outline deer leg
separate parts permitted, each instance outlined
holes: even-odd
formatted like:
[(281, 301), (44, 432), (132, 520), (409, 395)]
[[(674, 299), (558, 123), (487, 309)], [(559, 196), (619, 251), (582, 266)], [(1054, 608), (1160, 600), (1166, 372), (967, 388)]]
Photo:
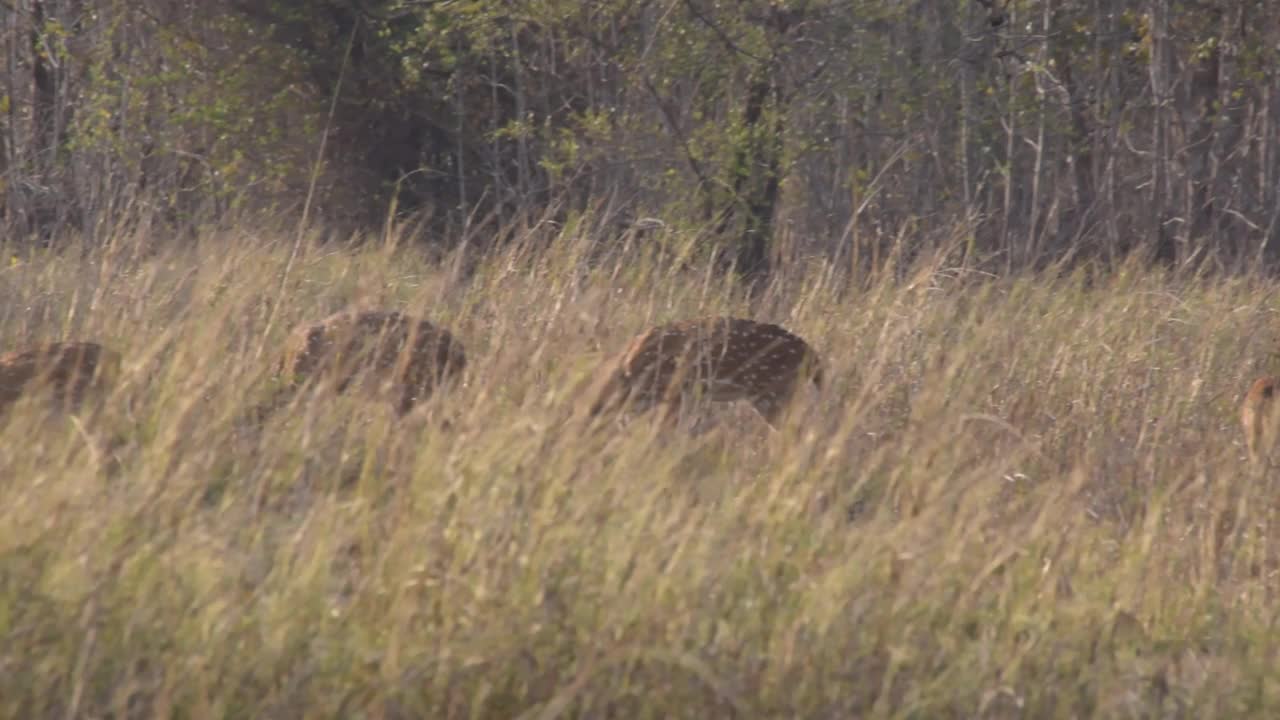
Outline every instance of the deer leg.
[(751, 398), (751, 405), (772, 429), (777, 430), (785, 406), (772, 395), (759, 395)]

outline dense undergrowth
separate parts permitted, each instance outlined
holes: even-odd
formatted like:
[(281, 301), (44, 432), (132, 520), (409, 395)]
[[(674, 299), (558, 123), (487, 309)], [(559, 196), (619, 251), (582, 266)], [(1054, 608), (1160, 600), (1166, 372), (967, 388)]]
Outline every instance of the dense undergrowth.
[[(304, 243), (291, 261), (290, 239), (222, 232), (180, 249), (125, 239), (105, 250), (6, 250), (0, 277), (0, 346), (42, 339), (96, 339), (126, 353), (120, 382), (105, 401), (68, 418), (26, 399), (0, 421), (0, 715), (7, 717), (884, 717), (1269, 717), (1279, 706), (1280, 523), (1273, 479), (1251, 477), (1242, 458), (1235, 406), (1249, 379), (1272, 363), (1277, 284), (1261, 277), (1193, 278), (1128, 266), (1106, 273), (1064, 272), (997, 278), (936, 259), (851, 279), (819, 263), (785, 268), (775, 286), (754, 300), (683, 254), (678, 236), (601, 253), (572, 226), (555, 238), (478, 258), (429, 260), (412, 248)], [(743, 407), (712, 409), (689, 434), (664, 432), (643, 421), (584, 429), (569, 418), (593, 366), (653, 322), (722, 312), (780, 323), (804, 336), (825, 357), (827, 386), (803, 398), (776, 434)], [(401, 423), (388, 408), (353, 397), (316, 397), (248, 431), (236, 417), (269, 390), (273, 350), (290, 327), (355, 303), (409, 310), (453, 329), (470, 356), (465, 380)]]

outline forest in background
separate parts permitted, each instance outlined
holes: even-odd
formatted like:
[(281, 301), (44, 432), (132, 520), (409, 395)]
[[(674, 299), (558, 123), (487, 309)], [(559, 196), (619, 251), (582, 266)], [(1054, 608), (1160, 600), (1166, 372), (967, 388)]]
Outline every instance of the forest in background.
[(793, 257), (821, 255), (853, 269), (902, 249), (915, 254), (966, 228), (965, 258), (996, 270), (1033, 267), (1064, 258), (1115, 259), (1139, 251), (1168, 264), (1208, 260), (1229, 268), (1280, 255), (1280, 95), (1280, 4), (1260, 0), (1226, 2), (1165, 0), (763, 0), (439, 1), (383, 0), (5, 0), (0, 7), (6, 82), (0, 94), (0, 220), (9, 237), (56, 236), (70, 231), (101, 239), (124, 223), (160, 223), (169, 231), (227, 225), (233, 217), (305, 213), (336, 234), (378, 229), (391, 217), (413, 219), (419, 241), (447, 245), (478, 224), (499, 229), (522, 217), (568, 219), (590, 209), (623, 230), (647, 216), (700, 233), (702, 251), (719, 251), (750, 275)]
[[(59, 412), (35, 390), (0, 412), (0, 718), (982, 718), (1272, 718), (1280, 704), (1280, 514), (1275, 477), (1245, 463), (1239, 398), (1258, 375), (1279, 369), (1276, 279), (1259, 262), (1276, 254), (1276, 3), (1073, 2), (574, 2), (0, 0), (7, 81), (0, 94), (0, 351), (49, 340), (95, 340), (124, 357), (110, 388), (72, 413)], [(728, 315), (783, 324), (823, 355), (824, 387), (806, 392), (775, 432), (741, 403), (706, 409), (673, 433), (638, 416), (581, 426), (571, 416), (592, 376), (641, 331), (669, 320)], [(465, 376), (406, 417), (357, 394), (310, 393), (260, 424), (244, 417), (278, 386), (280, 350), (289, 331), (349, 306), (392, 308), (446, 326), (467, 349)], [(715, 251), (766, 284), (720, 271)]]

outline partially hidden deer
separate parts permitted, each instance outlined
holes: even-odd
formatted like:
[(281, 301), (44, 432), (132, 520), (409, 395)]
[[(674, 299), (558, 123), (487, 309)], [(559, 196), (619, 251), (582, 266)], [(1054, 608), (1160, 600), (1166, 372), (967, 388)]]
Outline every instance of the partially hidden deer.
[(259, 421), (291, 400), (301, 389), (313, 387), (339, 394), (355, 387), (368, 396), (390, 401), (399, 415), (405, 415), (447, 381), (460, 375), (467, 365), (463, 345), (447, 330), (428, 321), (393, 311), (371, 310), (344, 310), (318, 321), (296, 327), (286, 339), (275, 369), (281, 385), (275, 396), (252, 413)]
[(699, 396), (714, 402), (748, 401), (758, 414), (775, 430), (798, 389), (807, 382), (820, 387), (823, 379), (821, 358), (805, 340), (777, 325), (730, 317), (709, 317), (655, 326), (635, 337), (620, 354), (606, 361), (600, 369), (595, 386), (589, 391), (586, 415), (591, 418), (611, 410), (626, 409), (641, 412), (659, 405), (668, 421), (679, 406)]
[(81, 404), (91, 392), (103, 390), (115, 380), (121, 367), (120, 353), (94, 342), (80, 341), (44, 343), (0, 354), (0, 411), (5, 410), (24, 395), (47, 392), (55, 403), (63, 409), (73, 409)]
[(1244, 432), (1250, 462), (1256, 469), (1270, 465), (1277, 438), (1277, 430), (1280, 423), (1280, 405), (1276, 401), (1277, 392), (1280, 388), (1280, 376), (1266, 376), (1256, 379), (1246, 394), (1241, 406), (1240, 417)]

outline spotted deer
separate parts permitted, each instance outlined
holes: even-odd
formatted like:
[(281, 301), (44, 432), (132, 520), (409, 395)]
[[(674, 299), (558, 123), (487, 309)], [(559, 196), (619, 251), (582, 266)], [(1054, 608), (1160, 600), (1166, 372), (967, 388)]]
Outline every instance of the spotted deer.
[(745, 399), (768, 424), (775, 429), (798, 388), (807, 381), (822, 386), (821, 358), (803, 339), (776, 325), (729, 317), (713, 317), (655, 326), (635, 337), (623, 352), (603, 364), (596, 385), (589, 394), (588, 417), (594, 417), (607, 410), (625, 408), (642, 412), (660, 404), (667, 419), (676, 405), (699, 395), (717, 403)]
[(393, 311), (363, 310), (345, 310), (315, 323), (300, 325), (287, 336), (277, 367), (282, 389), (267, 403), (253, 413), (259, 420), (286, 403), (303, 387), (320, 387), (340, 395), (354, 385), (368, 395), (391, 400), (398, 414), (405, 415), (443, 383), (461, 374), (467, 364), (463, 346), (448, 331), (429, 322)]
[(1276, 399), (1277, 391), (1280, 387), (1280, 376), (1266, 376), (1257, 379), (1246, 394), (1241, 407), (1241, 418), (1250, 462), (1257, 468), (1270, 464), (1272, 454), (1276, 446), (1278, 424), (1280, 424), (1280, 406)]
[(69, 409), (80, 405), (90, 392), (105, 389), (118, 375), (122, 357), (115, 351), (93, 342), (50, 342), (0, 354), (0, 411), (6, 409), (26, 393), (48, 390), (57, 405)]

